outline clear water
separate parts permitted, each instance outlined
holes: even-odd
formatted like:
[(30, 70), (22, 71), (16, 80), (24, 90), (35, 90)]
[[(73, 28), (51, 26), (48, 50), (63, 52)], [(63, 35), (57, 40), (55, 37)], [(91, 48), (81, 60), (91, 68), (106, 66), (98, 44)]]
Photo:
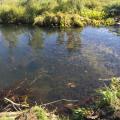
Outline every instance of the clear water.
[(71, 99), (83, 99), (93, 94), (97, 88), (101, 87), (104, 83), (98, 79), (103, 79), (110, 78), (114, 76), (119, 77), (120, 73), (120, 28), (115, 27), (103, 28), (105, 27), (100, 28), (96, 28), (88, 26), (83, 29), (56, 30), (42, 29), (35, 27), (23, 26), (0, 26), (0, 88), (5, 88), (23, 86), (21, 87), (29, 89), (29, 95), (30, 97), (39, 101), (51, 101), (64, 98)]

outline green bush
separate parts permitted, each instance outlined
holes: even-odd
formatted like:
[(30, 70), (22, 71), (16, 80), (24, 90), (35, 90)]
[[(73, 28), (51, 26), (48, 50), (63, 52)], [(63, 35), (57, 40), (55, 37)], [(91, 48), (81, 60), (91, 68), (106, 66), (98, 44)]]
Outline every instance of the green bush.
[(83, 17), (80, 17), (80, 15), (76, 14), (75, 13), (72, 17), (72, 23), (74, 27), (83, 27), (85, 24), (86, 26), (86, 24)]
[(106, 6), (104, 10), (106, 14), (106, 17), (116, 17), (120, 16), (120, 3), (116, 4), (113, 4), (109, 6)]
[(89, 1), (85, 3), (85, 6), (89, 9), (95, 9), (100, 7), (101, 5), (101, 3), (99, 1), (95, 0), (87, 0)]
[(20, 22), (24, 19), (25, 13), (25, 9), (23, 7), (17, 6), (19, 7), (15, 6), (10, 6), (12, 7), (5, 5), (4, 5), (0, 7), (0, 16), (1, 22), (6, 23), (14, 23), (19, 21)]
[(115, 25), (115, 20), (113, 18), (109, 18), (105, 20), (104, 24), (108, 26), (113, 25)]
[(84, 24), (81, 19), (83, 19), (77, 14), (72, 15), (67, 13), (62, 13), (60, 12), (55, 14), (53, 13), (47, 13), (43, 15), (36, 17), (34, 21), (34, 24), (42, 26), (54, 26), (52, 27), (56, 26), (61, 28), (74, 27), (72, 26), (77, 27), (83, 27), (84, 25)]
[(60, 1), (58, 0), (58, 6), (55, 7), (55, 11), (60, 12), (78, 12), (83, 8), (84, 4), (83, 0), (73, 0), (75, 1), (71, 0), (62, 0)]
[(92, 10), (88, 9), (83, 9), (81, 12), (81, 16), (91, 18), (89, 19), (93, 19), (100, 20), (104, 18), (105, 14), (103, 11)]
[(25, 6), (26, 11), (25, 15), (26, 13), (27, 22), (29, 22), (33, 23), (35, 17), (39, 14), (41, 6), (40, 7), (40, 2), (36, 1), (35, 3), (33, 0), (30, 0)]
[(44, 26), (44, 17), (42, 16), (37, 16), (34, 20), (34, 25)]
[[(101, 0), (95, 1), (97, 0), (43, 0), (30, 0), (24, 1), (13, 0), (15, 1), (11, 0), (10, 1), (4, 0), (2, 4), (1, 2), (0, 9), (0, 22), (5, 23), (27, 23), (34, 24), (42, 26), (46, 26), (55, 27), (55, 26), (63, 28), (64, 27), (82, 27), (89, 24), (96, 26), (105, 25), (110, 25), (114, 24), (114, 20), (108, 17), (120, 16), (120, 4), (112, 4), (112, 6), (106, 5), (109, 6), (104, 9), (105, 10), (99, 9), (99, 6), (103, 8), (106, 4), (105, 0), (99, 1)], [(110, 0), (110, 3), (113, 3), (112, 0)], [(106, 15), (108, 19), (106, 19)]]

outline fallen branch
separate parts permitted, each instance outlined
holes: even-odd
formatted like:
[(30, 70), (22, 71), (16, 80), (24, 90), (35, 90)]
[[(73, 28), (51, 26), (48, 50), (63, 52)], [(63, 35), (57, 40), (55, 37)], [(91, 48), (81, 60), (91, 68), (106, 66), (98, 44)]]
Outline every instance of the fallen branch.
[(79, 102), (79, 100), (71, 100), (65, 99), (61, 99), (59, 100), (58, 100), (44, 104), (40, 105), (43, 106), (45, 106), (53, 104), (64, 101), (67, 102)]
[(7, 117), (12, 117), (17, 116), (23, 113), (24, 112), (2, 112), (1, 114), (0, 112), (0, 117), (6, 116)]
[(28, 108), (29, 106), (30, 105), (25, 105), (16, 103), (9, 99), (5, 97), (4, 100), (5, 100), (10, 103), (14, 106), (23, 107)]

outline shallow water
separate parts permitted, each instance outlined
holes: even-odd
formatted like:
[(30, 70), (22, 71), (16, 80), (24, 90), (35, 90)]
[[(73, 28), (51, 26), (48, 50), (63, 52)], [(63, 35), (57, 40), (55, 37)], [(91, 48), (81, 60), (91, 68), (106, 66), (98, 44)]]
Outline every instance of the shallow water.
[(97, 28), (91, 27), (89, 26), (82, 29), (56, 30), (42, 29), (36, 27), (22, 26), (0, 26), (0, 88), (5, 88), (21, 86), (29, 89), (29, 96), (40, 101), (51, 101), (64, 98), (71, 99), (83, 99), (92, 95), (95, 91), (99, 87), (103, 86), (103, 82), (98, 79), (103, 79), (110, 78), (114, 76), (119, 77), (120, 73), (120, 28), (115, 27), (103, 28), (105, 27)]

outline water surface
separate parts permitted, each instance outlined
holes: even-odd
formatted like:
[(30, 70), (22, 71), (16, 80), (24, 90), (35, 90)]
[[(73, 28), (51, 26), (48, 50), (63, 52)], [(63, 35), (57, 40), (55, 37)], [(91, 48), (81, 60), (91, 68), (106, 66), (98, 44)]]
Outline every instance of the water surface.
[[(98, 28), (90, 27), (86, 27), (82, 29), (56, 30), (42, 29), (36, 27), (22, 26), (0, 26), (0, 88), (7, 88), (13, 86), (23, 85), (23, 88), (28, 86), (29, 92), (29, 96), (40, 101), (51, 101), (64, 98), (71, 99), (83, 99), (93, 94), (97, 88), (103, 86), (103, 82), (98, 79), (110, 78), (114, 76), (119, 76), (120, 74), (120, 28), (115, 27), (103, 28), (105, 27)], [(25, 82), (22, 84), (23, 80)]]

